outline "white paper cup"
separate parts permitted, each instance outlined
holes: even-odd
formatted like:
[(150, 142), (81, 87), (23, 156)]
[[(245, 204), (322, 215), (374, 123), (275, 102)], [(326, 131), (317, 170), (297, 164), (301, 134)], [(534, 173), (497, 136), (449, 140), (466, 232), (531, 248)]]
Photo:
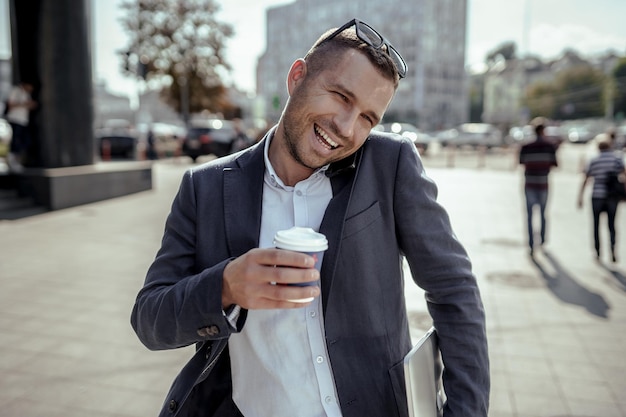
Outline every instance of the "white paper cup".
[[(315, 258), (315, 268), (320, 272), (324, 252), (328, 249), (328, 242), (326, 238), (323, 234), (315, 232), (313, 229), (305, 227), (294, 227), (289, 229), (279, 231), (275, 234), (274, 241), (274, 246), (280, 249), (289, 250), (309, 254)], [(312, 282), (293, 284), (289, 284), (296, 286), (304, 286), (319, 285), (319, 281), (312, 281)], [(295, 302), (310, 302), (314, 298), (305, 298), (307, 299), (289, 300)]]

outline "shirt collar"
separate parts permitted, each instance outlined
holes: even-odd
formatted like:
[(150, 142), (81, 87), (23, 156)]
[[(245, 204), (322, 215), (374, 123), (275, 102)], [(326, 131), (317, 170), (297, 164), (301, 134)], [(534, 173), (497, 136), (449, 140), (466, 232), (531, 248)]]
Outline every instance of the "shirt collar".
[[(271, 140), (273, 140), (275, 131), (268, 135), (267, 134), (266, 140), (264, 146), (264, 158), (266, 170), (265, 171), (265, 175), (272, 179), (272, 183), (285, 189), (289, 189), (294, 188), (286, 186), (276, 173), (270, 161), (269, 156), (269, 148)], [(325, 174), (331, 164), (326, 164), (315, 171), (309, 178), (315, 177), (317, 173)]]

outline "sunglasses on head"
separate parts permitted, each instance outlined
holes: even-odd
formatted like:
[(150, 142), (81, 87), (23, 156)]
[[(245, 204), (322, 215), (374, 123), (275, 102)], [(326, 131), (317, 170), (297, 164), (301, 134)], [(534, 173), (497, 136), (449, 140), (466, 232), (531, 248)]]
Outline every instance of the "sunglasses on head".
[(400, 78), (404, 78), (406, 76), (407, 68), (407, 64), (397, 50), (378, 32), (368, 24), (357, 19), (352, 19), (327, 37), (320, 44), (330, 40), (345, 30), (354, 25), (356, 34), (360, 40), (364, 42), (368, 45), (376, 49), (380, 49), (385, 45), (387, 53), (396, 67)]

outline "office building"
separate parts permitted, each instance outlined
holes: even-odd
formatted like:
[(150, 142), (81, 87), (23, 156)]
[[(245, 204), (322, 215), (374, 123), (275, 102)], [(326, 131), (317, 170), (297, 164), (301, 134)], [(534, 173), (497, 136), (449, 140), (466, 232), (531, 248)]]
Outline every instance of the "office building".
[(389, 40), (403, 56), (408, 66), (408, 76), (401, 81), (395, 97), (385, 116), (385, 121), (401, 121), (413, 123), (425, 130), (432, 130), (454, 126), (467, 120), (469, 108), (464, 64), (465, 58), (467, 14), (467, 0), (390, 0), (383, 5), (380, 1), (364, 0), (341, 2), (334, 0), (298, 0), (292, 3), (268, 9), (266, 19), (266, 51), (259, 59), (257, 69), (257, 92), (265, 101), (266, 115), (271, 122), (276, 121), (287, 99), (285, 82), (288, 69), (294, 60), (303, 56), (324, 28), (337, 27), (355, 17), (370, 24)]

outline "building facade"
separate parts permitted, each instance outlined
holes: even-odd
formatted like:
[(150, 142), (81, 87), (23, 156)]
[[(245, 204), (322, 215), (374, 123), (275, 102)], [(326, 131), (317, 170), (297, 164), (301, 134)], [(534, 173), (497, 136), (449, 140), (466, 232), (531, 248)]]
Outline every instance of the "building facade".
[(524, 100), (528, 86), (538, 82), (548, 82), (555, 78), (549, 65), (534, 57), (522, 58), (524, 59), (499, 60), (485, 73), (484, 92), (484, 104), (482, 121), (493, 124), (506, 131), (511, 126), (523, 125), (529, 122), (530, 117), (529, 110), (525, 107)]
[[(505, 130), (512, 126), (520, 126), (528, 123), (531, 117), (529, 109), (524, 105), (528, 89), (537, 83), (554, 83), (559, 74), (577, 67), (593, 67), (598, 69), (606, 75), (610, 75), (619, 60), (619, 56), (612, 53), (598, 56), (591, 60), (586, 59), (571, 50), (565, 50), (557, 59), (544, 61), (537, 57), (530, 56), (523, 58), (504, 59), (496, 60), (490, 68), (484, 73), (484, 88), (482, 121), (494, 124)], [(610, 119), (613, 112), (610, 100), (605, 105), (605, 118)], [(569, 93), (580, 97), (580, 91), (573, 91)], [(595, 87), (601, 89), (605, 88), (602, 84)], [(584, 95), (585, 88), (582, 91)]]
[(266, 19), (266, 51), (259, 59), (257, 67), (257, 92), (264, 100), (267, 118), (271, 122), (276, 122), (287, 99), (286, 76), (289, 68), (294, 60), (303, 56), (325, 28), (338, 27), (355, 17), (370, 24), (386, 37), (403, 56), (408, 66), (407, 77), (400, 82), (396, 95), (385, 116), (384, 122), (402, 121), (412, 123), (425, 130), (432, 130), (451, 127), (467, 121), (469, 109), (465, 67), (467, 12), (467, 0), (391, 0), (382, 7), (380, 1), (368, 0), (357, 0), (349, 2), (338, 2), (334, 0), (297, 0), (293, 3), (268, 9)]

